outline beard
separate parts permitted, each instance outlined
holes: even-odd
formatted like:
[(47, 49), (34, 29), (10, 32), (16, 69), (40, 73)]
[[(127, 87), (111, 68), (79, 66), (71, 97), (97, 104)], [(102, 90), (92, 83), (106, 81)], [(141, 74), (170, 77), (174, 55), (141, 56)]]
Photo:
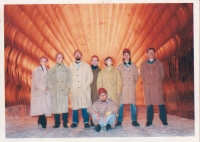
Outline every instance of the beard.
[(80, 61), (81, 58), (80, 57), (76, 57), (76, 61)]

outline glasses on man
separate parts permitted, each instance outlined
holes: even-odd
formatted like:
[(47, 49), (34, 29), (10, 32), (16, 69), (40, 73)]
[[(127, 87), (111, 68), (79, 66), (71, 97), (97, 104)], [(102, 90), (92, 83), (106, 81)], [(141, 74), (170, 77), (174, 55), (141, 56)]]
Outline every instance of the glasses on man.
[(104, 97), (108, 94), (105, 93), (103, 93), (99, 95), (100, 99), (102, 97)]

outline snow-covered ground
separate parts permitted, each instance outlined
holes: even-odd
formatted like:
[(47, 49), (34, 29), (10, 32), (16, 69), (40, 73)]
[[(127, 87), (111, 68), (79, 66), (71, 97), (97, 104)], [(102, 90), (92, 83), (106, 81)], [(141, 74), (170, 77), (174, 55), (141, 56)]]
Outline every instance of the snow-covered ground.
[[(10, 117), (6, 116), (6, 138), (85, 138), (98, 137), (102, 138), (109, 137), (194, 137), (194, 120), (190, 119), (182, 118), (177, 116), (167, 115), (169, 126), (163, 126), (159, 119), (158, 113), (155, 113), (154, 118), (153, 125), (149, 127), (145, 127), (146, 119), (146, 108), (138, 108), (138, 122), (140, 123), (140, 127), (135, 127), (131, 125), (129, 110), (129, 106), (124, 107), (125, 115), (122, 126), (116, 128), (109, 131), (106, 131), (104, 127), (99, 133), (94, 131), (92, 127), (85, 129), (83, 124), (83, 120), (79, 111), (79, 123), (78, 127), (74, 129), (70, 128), (63, 128), (62, 123), (59, 128), (55, 129), (51, 127), (54, 125), (54, 121), (53, 117), (47, 117), (47, 128), (43, 130), (40, 125), (37, 124), (37, 117), (24, 117), (18, 118)], [(71, 125), (71, 113), (69, 113), (69, 125)]]

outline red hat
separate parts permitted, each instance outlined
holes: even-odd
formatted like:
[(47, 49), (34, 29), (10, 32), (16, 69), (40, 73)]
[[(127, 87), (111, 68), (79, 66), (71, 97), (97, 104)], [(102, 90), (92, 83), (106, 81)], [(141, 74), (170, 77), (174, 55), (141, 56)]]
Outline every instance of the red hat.
[(123, 51), (123, 55), (125, 53), (129, 53), (130, 55), (130, 50), (127, 48), (126, 47)]
[(44, 56), (43, 56), (38, 60), (41, 61), (41, 59), (44, 59), (42, 58), (46, 59), (47, 62), (48, 60), (49, 59)]
[(107, 95), (107, 93), (106, 89), (102, 88), (101, 87), (98, 91), (98, 95), (100, 95), (102, 93), (106, 93)]
[(94, 55), (90, 58), (92, 59), (93, 58), (97, 58), (99, 62), (99, 59), (97, 55)]

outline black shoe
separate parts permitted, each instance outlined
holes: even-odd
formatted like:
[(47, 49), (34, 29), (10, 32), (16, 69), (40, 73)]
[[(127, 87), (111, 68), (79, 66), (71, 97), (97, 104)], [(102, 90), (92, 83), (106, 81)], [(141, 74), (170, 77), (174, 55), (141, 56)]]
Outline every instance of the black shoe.
[(77, 126), (77, 124), (76, 123), (72, 123), (70, 127), (72, 128), (76, 128)]
[(55, 128), (59, 128), (60, 124), (56, 124), (52, 127)]
[(165, 121), (164, 121), (161, 123), (165, 126), (169, 124)]
[(112, 129), (110, 124), (107, 124), (106, 127), (106, 131), (110, 130), (111, 129)]
[(91, 119), (91, 126), (95, 126), (92, 121)]
[(148, 122), (147, 120), (146, 127), (147, 127), (153, 124), (151, 123), (153, 122)]
[(136, 126), (140, 126), (140, 125), (137, 121), (133, 121), (132, 124), (132, 125), (138, 127)]
[(38, 126), (39, 124), (43, 127), (41, 128), (46, 128), (47, 123), (46, 118), (46, 116), (44, 115), (39, 115), (38, 120)]
[(95, 126), (94, 130), (97, 132), (99, 132), (101, 130), (101, 126), (98, 124), (99, 125)]
[(117, 121), (116, 126), (121, 126), (122, 124), (122, 122)]
[(65, 128), (69, 128), (67, 124), (68, 123), (63, 123), (63, 127)]
[(84, 126), (86, 128), (90, 128), (90, 125), (87, 123), (85, 123)]

